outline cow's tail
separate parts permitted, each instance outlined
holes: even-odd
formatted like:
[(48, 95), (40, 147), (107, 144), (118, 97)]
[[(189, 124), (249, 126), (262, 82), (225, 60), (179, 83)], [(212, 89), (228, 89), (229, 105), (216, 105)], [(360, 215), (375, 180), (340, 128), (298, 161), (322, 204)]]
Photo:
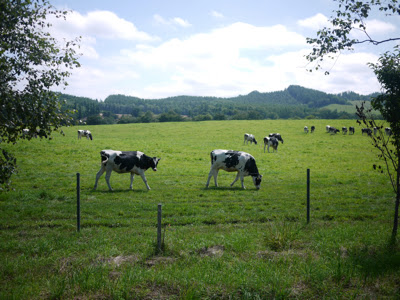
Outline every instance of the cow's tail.
[(109, 158), (106, 154), (105, 156), (103, 152), (101, 152), (101, 165), (107, 166), (106, 165), (107, 163)]
[(211, 166), (213, 164), (214, 156), (214, 152), (212, 151), (210, 152)]

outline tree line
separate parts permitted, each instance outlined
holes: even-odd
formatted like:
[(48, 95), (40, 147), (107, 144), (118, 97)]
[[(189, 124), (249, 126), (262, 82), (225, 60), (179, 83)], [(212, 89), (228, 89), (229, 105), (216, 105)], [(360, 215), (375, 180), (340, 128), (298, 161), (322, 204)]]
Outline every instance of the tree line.
[(328, 119), (336, 119), (340, 118), (355, 119), (357, 115), (323, 108), (330, 104), (350, 105), (349, 101), (358, 100), (364, 100), (369, 101), (373, 95), (364, 96), (351, 92), (336, 94), (329, 94), (319, 91), (293, 85), (282, 91), (263, 93), (254, 91), (246, 95), (240, 95), (236, 97), (225, 98), (189, 96), (178, 96), (159, 99), (143, 99), (135, 97), (122, 95), (110, 95), (104, 101), (94, 100), (89, 98), (60, 94), (60, 99), (64, 100), (64, 109), (77, 111), (73, 116), (77, 122), (85, 121), (88, 125), (125, 123), (174, 122), (186, 121), (229, 120), (291, 119), (315, 118)]

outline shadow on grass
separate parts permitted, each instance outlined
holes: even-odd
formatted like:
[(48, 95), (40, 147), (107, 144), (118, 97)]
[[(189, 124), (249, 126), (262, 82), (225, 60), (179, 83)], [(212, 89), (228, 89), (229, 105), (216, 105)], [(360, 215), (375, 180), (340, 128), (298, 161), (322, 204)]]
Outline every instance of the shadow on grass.
[(365, 278), (370, 277), (377, 277), (383, 274), (388, 273), (396, 273), (400, 268), (400, 247), (399, 243), (395, 244), (391, 243), (389, 243), (379, 246), (368, 246), (366, 245), (362, 247), (357, 249), (353, 249), (349, 254), (350, 261), (356, 266), (365, 274)]
[(226, 186), (221, 186), (217, 187), (213, 186), (211, 187), (205, 188), (207, 187), (202, 188), (203, 191), (211, 190), (216, 191), (220, 190), (223, 191), (239, 191), (248, 192), (252, 192), (259, 191), (255, 188), (251, 187), (250, 188), (246, 187), (246, 189), (244, 189), (239, 186), (234, 187)]
[(94, 194), (98, 193), (103, 194), (124, 193), (140, 193), (145, 194), (143, 193), (152, 192), (145, 189), (114, 189), (111, 191), (107, 190), (109, 189), (103, 189), (105, 190), (98, 189), (94, 190), (93, 188), (86, 188), (85, 190), (90, 193)]

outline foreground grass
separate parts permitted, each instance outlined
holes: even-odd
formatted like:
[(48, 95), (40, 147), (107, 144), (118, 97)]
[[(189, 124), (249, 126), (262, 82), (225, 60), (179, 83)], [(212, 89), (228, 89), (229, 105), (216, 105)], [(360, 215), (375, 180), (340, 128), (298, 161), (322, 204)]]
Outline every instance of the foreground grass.
[[(76, 128), (67, 128), (66, 137), (58, 136), (49, 141), (23, 141), (12, 148), (18, 159), (19, 172), (13, 179), (14, 191), (0, 194), (0, 298), (30, 299), (105, 298), (173, 299), (220, 298), (248, 299), (267, 298), (397, 298), (400, 291), (400, 253), (397, 246), (388, 249), (387, 242), (392, 226), (393, 196), (387, 177), (373, 171), (372, 164), (377, 162), (376, 155), (358, 127), (355, 136), (331, 135), (325, 133), (325, 126), (354, 126), (355, 121), (339, 120), (303, 121), (231, 121), (190, 123), (138, 124), (89, 127), (95, 137), (93, 141), (77, 140)], [(99, 151), (103, 149), (140, 150), (151, 156), (162, 157), (157, 172), (145, 172), (152, 191), (147, 192), (140, 177), (135, 179), (133, 191), (129, 190), (129, 175), (113, 174), (110, 180), (115, 192), (109, 193), (103, 175), (97, 191), (93, 191), (95, 175), (100, 167)], [(256, 158), (260, 173), (264, 175), (261, 190), (255, 190), (249, 177), (245, 179), (246, 190), (241, 190), (240, 183), (228, 188), (235, 175), (220, 171), (219, 188), (204, 189), (210, 165), (209, 152), (216, 148), (248, 151)], [(264, 153), (261, 145), (243, 145), (244, 132), (254, 133), (259, 142), (270, 132), (280, 132), (285, 140), (276, 153)], [(155, 254), (157, 203), (163, 204), (164, 247), (162, 253)], [(81, 174), (82, 229), (76, 233), (76, 172)], [(307, 225), (305, 220), (306, 168), (311, 168), (311, 222)], [(314, 134), (303, 134), (304, 125), (317, 127)]]

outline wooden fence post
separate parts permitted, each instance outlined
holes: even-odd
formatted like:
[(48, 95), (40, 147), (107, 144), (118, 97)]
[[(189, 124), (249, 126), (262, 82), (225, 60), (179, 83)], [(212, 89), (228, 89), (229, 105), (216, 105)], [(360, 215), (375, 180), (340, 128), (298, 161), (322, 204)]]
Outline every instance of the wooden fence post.
[(80, 232), (80, 173), (75, 174), (77, 175), (77, 231)]
[(307, 169), (307, 225), (310, 221), (310, 169)]
[(158, 204), (158, 217), (157, 234), (157, 248), (158, 252), (161, 252), (162, 248), (161, 241), (161, 232), (162, 210), (162, 204)]

